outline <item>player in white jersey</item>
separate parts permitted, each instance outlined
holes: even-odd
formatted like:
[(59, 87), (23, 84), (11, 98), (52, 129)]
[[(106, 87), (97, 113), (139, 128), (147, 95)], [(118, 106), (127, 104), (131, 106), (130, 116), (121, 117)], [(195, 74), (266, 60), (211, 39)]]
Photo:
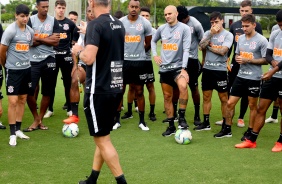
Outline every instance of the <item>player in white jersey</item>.
[(17, 142), (17, 138), (26, 139), (30, 138), (22, 133), (21, 129), (22, 120), (28, 92), (31, 87), (31, 68), (29, 54), (29, 47), (32, 45), (34, 32), (27, 24), (29, 17), (29, 8), (25, 5), (21, 4), (16, 7), (16, 11), (15, 15), (16, 21), (8, 26), (3, 35), (0, 48), (1, 52), (0, 57), (1, 65), (5, 66), (6, 72), (6, 88), (8, 99), (8, 118), (10, 129), (10, 137), (9, 146), (16, 146)]
[(249, 104), (250, 112), (248, 129), (244, 135), (241, 140), (243, 141), (253, 128), (255, 115), (257, 110), (257, 102), (260, 91), (260, 89), (262, 70), (261, 65), (267, 64), (265, 57), (266, 52), (267, 48), (268, 42), (266, 38), (255, 31), (256, 24), (255, 20), (255, 16), (252, 14), (247, 14), (241, 18), (242, 23), (242, 27), (245, 34), (241, 35), (238, 39), (235, 53), (236, 53), (235, 59), (240, 66), (237, 76), (234, 81), (230, 90), (230, 95), (227, 103), (226, 114), (226, 124), (222, 123), (222, 128), (220, 132), (214, 135), (215, 138), (232, 137), (231, 127), (232, 123), (232, 119), (234, 115), (235, 106), (242, 96), (247, 95)]
[[(167, 23), (159, 27), (152, 40), (152, 51), (155, 61), (160, 67), (159, 74), (160, 72), (160, 81), (164, 97), (164, 104), (166, 113), (168, 120), (169, 125), (165, 132), (163, 132), (162, 136), (170, 136), (173, 134), (175, 134), (176, 128), (174, 124), (173, 109), (172, 99), (173, 93), (173, 88), (178, 88), (180, 93), (179, 94), (179, 124), (178, 128), (187, 129), (188, 127), (187, 123), (185, 119), (185, 114), (186, 108), (188, 101), (188, 93), (187, 84), (189, 81), (189, 77), (186, 70), (188, 60), (189, 56), (189, 52), (191, 41), (191, 35), (190, 28), (186, 25), (178, 21), (177, 18), (178, 13), (175, 6), (170, 5), (165, 8), (164, 13), (165, 18)], [(158, 56), (157, 51), (156, 44), (161, 38), (162, 44), (161, 56)]]
[[(191, 31), (191, 43), (189, 57), (188, 63), (187, 70), (189, 77), (189, 85), (194, 105), (194, 125), (197, 126), (201, 123), (199, 110), (200, 108), (200, 96), (198, 88), (198, 78), (201, 73), (201, 69), (202, 67), (198, 59), (198, 47), (199, 43), (202, 39), (204, 34), (204, 32), (203, 28), (201, 24), (197, 19), (192, 16), (190, 16), (188, 11), (186, 7), (184, 6), (179, 6), (177, 7), (178, 13), (178, 21), (188, 25), (190, 27)], [(202, 52), (202, 59), (204, 59), (205, 53), (206, 52)]]
[(211, 29), (205, 32), (204, 36), (199, 45), (202, 50), (206, 50), (205, 60), (203, 64), (202, 82), (203, 98), (203, 108), (204, 120), (202, 124), (193, 129), (197, 131), (207, 130), (211, 130), (209, 118), (212, 104), (211, 103), (212, 93), (214, 89), (217, 90), (219, 98), (221, 102), (221, 107), (223, 120), (225, 121), (225, 114), (226, 106), (228, 98), (227, 79), (227, 71), (226, 66), (227, 55), (228, 51), (232, 45), (233, 41), (233, 36), (230, 32), (226, 31), (223, 27), (223, 16), (218, 12), (214, 12), (210, 14)]
[[(256, 115), (255, 117), (253, 129), (249, 135), (246, 138), (244, 142), (235, 145), (236, 148), (256, 148), (256, 141), (259, 134), (265, 123), (264, 122), (267, 110), (273, 101), (279, 98), (280, 112), (282, 115), (282, 73), (281, 69), (282, 63), (281, 65), (282, 59), (282, 41), (281, 43), (282, 35), (282, 10), (279, 10), (276, 16), (276, 21), (280, 28), (271, 33), (267, 49), (266, 56), (266, 61), (270, 64), (269, 78), (267, 74), (261, 78), (270, 79), (263, 82), (261, 88), (260, 97)], [(272, 152), (282, 152), (282, 119), (281, 121), (280, 130), (280, 134), (278, 139), (272, 149)], [(272, 73), (273, 75), (272, 79), (270, 77)], [(273, 73), (276, 71), (277, 71), (274, 75)]]

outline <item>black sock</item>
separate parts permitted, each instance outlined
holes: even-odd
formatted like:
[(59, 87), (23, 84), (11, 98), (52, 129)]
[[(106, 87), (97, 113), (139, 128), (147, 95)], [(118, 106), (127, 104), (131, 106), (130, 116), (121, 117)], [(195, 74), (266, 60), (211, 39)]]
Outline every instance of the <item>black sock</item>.
[(254, 129), (249, 127), (248, 126), (247, 133), (252, 133), (250, 132)]
[(78, 110), (79, 102), (71, 102), (70, 105), (71, 105), (71, 109), (73, 114), (74, 115), (78, 116)]
[(231, 132), (231, 125), (226, 125), (226, 123), (224, 127), (227, 132)]
[(173, 102), (174, 113), (174, 117), (177, 117), (177, 102)]
[(123, 174), (117, 177), (115, 177), (115, 178), (117, 182), (117, 184), (127, 184), (126, 180), (124, 175)]
[(144, 122), (144, 111), (139, 111), (139, 115), (140, 123), (143, 122)]
[(98, 171), (92, 170), (91, 174), (88, 179), (90, 183), (91, 184), (96, 184), (98, 178), (100, 173), (100, 171)]
[(277, 119), (279, 107), (275, 106), (273, 106), (273, 110), (272, 113), (271, 118), (276, 119)]
[(200, 104), (194, 104), (194, 111), (195, 109), (194, 119), (198, 119), (196, 120), (200, 119), (199, 111), (200, 107)]
[(248, 97), (246, 96), (244, 96), (241, 98), (240, 111), (239, 119), (244, 119), (244, 116), (248, 108)]
[(138, 105), (137, 103), (137, 99), (134, 99), (134, 104), (136, 108)]
[(116, 111), (115, 122), (119, 122), (120, 124), (120, 117), (121, 111)]
[(180, 109), (178, 110), (179, 118), (185, 118), (185, 109)]
[[(226, 120), (223, 116), (222, 127), (222, 131), (227, 125), (226, 124)], [(231, 126), (230, 125), (230, 127), (231, 127)]]
[(22, 122), (20, 122), (16, 121), (16, 131), (20, 130), (21, 128), (21, 126)]
[(16, 130), (16, 124), (9, 124), (10, 128), (10, 135), (17, 135), (15, 134)]
[(169, 127), (174, 127), (174, 117), (170, 118), (168, 118)]
[(250, 136), (250, 141), (255, 142), (256, 142), (257, 136), (258, 138), (258, 133), (251, 131)]
[(204, 114), (204, 123), (206, 124), (210, 124), (209, 121), (209, 114)]
[(280, 133), (279, 140), (278, 138), (277, 142), (282, 143), (282, 133)]
[(155, 104), (151, 104), (150, 107), (150, 114), (154, 114)]
[(132, 103), (128, 103), (128, 113), (132, 114)]

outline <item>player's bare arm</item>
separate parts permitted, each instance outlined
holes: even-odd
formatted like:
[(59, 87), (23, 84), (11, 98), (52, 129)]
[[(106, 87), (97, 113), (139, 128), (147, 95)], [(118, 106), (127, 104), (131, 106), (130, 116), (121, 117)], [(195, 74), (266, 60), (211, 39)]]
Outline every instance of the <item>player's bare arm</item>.
[(95, 62), (97, 53), (98, 51), (98, 47), (93, 45), (87, 45), (83, 50), (83, 47), (77, 44), (75, 44), (72, 49), (72, 53), (76, 55), (87, 65), (91, 65)]
[(6, 60), (6, 53), (8, 49), (8, 46), (1, 44), (0, 47), (0, 54), (1, 52), (0, 57), (0, 62), (2, 66), (5, 66)]
[(208, 49), (212, 52), (219, 55), (223, 56), (228, 52), (229, 48), (225, 46), (224, 46), (220, 48), (215, 48), (211, 46), (208, 46), (207, 49)]
[(146, 52), (150, 50), (151, 48), (151, 43), (152, 35), (148, 36), (146, 36), (145, 39), (145, 43), (144, 47)]
[(34, 46), (37, 46), (43, 44), (49, 46), (58, 46), (60, 39), (60, 34), (58, 33), (54, 33), (50, 36), (45, 38), (36, 37), (35, 35), (34, 40)]
[(209, 35), (201, 40), (199, 44), (200, 50), (202, 50), (206, 49), (206, 48), (210, 43), (212, 36), (212, 34), (209, 34)]

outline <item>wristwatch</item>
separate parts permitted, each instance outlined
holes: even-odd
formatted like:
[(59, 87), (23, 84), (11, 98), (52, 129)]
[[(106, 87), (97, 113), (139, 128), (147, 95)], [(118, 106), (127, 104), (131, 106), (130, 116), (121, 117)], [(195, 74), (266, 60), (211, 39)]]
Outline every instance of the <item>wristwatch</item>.
[(82, 51), (83, 50), (81, 50), (77, 52), (76, 56), (79, 58), (79, 56)]

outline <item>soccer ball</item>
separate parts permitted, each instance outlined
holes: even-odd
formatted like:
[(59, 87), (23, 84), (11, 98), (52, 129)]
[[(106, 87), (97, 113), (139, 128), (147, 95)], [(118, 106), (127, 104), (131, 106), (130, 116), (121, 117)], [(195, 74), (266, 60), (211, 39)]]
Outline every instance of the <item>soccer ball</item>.
[(175, 136), (175, 141), (180, 144), (188, 144), (190, 143), (192, 139), (192, 135), (190, 131), (191, 130), (185, 129), (187, 130), (181, 129), (180, 129), (176, 131)]
[(62, 132), (65, 137), (67, 137), (72, 138), (77, 136), (79, 132), (79, 129), (77, 124), (73, 123), (69, 124), (64, 124), (63, 129), (62, 127)]

